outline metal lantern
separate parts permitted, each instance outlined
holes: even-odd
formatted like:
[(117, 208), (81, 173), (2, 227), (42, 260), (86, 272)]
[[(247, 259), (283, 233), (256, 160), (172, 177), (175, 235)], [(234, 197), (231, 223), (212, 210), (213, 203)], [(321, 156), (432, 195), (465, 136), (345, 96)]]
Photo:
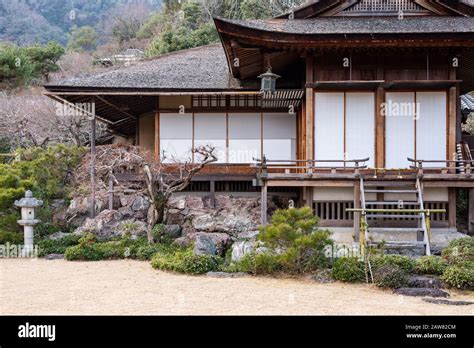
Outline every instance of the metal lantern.
[(276, 91), (276, 80), (282, 76), (277, 75), (272, 72), (272, 68), (269, 60), (267, 68), (267, 71), (259, 76), (257, 77), (262, 80), (261, 83), (261, 92), (268, 93), (272, 93)]

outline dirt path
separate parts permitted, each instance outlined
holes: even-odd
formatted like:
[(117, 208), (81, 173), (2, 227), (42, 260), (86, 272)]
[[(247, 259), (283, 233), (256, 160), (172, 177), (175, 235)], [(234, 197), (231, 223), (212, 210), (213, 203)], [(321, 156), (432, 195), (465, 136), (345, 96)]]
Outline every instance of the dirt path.
[[(419, 298), (412, 298), (395, 295), (388, 291), (381, 291), (371, 286), (336, 283), (330, 284), (321, 284), (306, 280), (260, 278), (250, 277), (227, 279), (186, 276), (154, 271), (148, 262), (126, 261), (110, 261), (87, 263), (39, 260), (0, 260), (0, 314), (124, 314), (137, 315), (158, 314), (199, 315), (214, 314), (231, 315), (276, 314), (304, 315), (311, 314), (334, 315), (340, 314), (353, 315), (375, 314), (400, 315), (416, 314), (427, 315), (474, 315), (474, 306), (450, 306), (425, 303)], [(452, 292), (452, 299), (474, 300), (473, 293)]]

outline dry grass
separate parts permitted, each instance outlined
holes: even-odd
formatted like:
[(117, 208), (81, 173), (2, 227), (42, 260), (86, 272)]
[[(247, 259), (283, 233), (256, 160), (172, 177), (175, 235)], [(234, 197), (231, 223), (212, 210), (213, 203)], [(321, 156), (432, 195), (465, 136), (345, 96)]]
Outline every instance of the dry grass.
[[(167, 315), (171, 314), (184, 315), (343, 315), (474, 315), (474, 306), (450, 306), (425, 303), (421, 298), (403, 297), (362, 284), (356, 285), (339, 283), (321, 284), (310, 280), (259, 278), (250, 277), (226, 279), (187, 276), (154, 271), (147, 262), (127, 261), (109, 261), (89, 263), (39, 260), (12, 260), (0, 260), (0, 314), (6, 315), (21, 314), (54, 314)], [(473, 293), (450, 292), (452, 299), (474, 301)]]

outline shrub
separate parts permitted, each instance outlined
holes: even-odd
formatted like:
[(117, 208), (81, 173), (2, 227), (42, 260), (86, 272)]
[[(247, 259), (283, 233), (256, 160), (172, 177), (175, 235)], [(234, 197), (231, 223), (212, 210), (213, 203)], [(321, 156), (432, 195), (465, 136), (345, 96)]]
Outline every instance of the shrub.
[(282, 271), (285, 268), (282, 260), (281, 255), (273, 254), (267, 252), (262, 253), (250, 253), (243, 256), (242, 259), (237, 262), (233, 263), (231, 267), (227, 268), (227, 271), (239, 272), (243, 272), (250, 273), (255, 275), (270, 274)]
[(222, 260), (218, 257), (209, 255), (195, 255), (191, 248), (186, 250), (180, 250), (170, 253), (158, 253), (153, 256), (151, 263), (153, 268), (161, 270), (192, 274), (203, 274), (209, 272), (218, 270)]
[(332, 275), (334, 279), (339, 280), (345, 282), (358, 282), (366, 280), (365, 271), (365, 267), (364, 263), (357, 258), (351, 257), (349, 258), (338, 258), (334, 263), (332, 270)]
[(424, 256), (417, 260), (416, 265), (416, 271), (419, 273), (424, 274), (441, 275), (444, 271), (448, 265), (447, 261), (442, 258), (438, 256)]
[(282, 270), (289, 273), (303, 273), (313, 271), (319, 268), (325, 267), (330, 263), (324, 252), (327, 245), (333, 244), (329, 237), (331, 232), (324, 230), (317, 230), (318, 218), (314, 216), (310, 208), (307, 207), (299, 209), (295, 209), (277, 210), (272, 217), (271, 224), (260, 228), (260, 232), (257, 238), (264, 243), (264, 245), (270, 249), (270, 253), (258, 254), (254, 255), (243, 261), (241, 267), (253, 269), (252, 273), (270, 273)]
[(0, 230), (12, 232), (22, 232), (23, 228), (16, 222), (20, 219), (20, 215), (17, 213), (10, 213), (12, 214), (7, 214), (3, 216), (0, 216)]
[(384, 266), (395, 266), (400, 267), (404, 272), (411, 273), (415, 269), (416, 265), (416, 261), (408, 256), (394, 255), (380, 255), (375, 256), (371, 259), (372, 265), (372, 270)]
[(474, 238), (470, 237), (465, 238), (457, 239), (450, 242), (447, 248), (443, 250), (442, 255), (449, 263), (449, 264), (454, 265), (465, 262), (474, 262)]
[(23, 244), (23, 234), (18, 232), (12, 232), (4, 231), (0, 230), (0, 245), (3, 245), (7, 243), (19, 245), (19, 244)]
[(474, 268), (472, 264), (466, 266), (458, 266), (460, 265), (449, 266), (444, 272), (440, 279), (450, 286), (455, 288), (462, 289), (474, 290)]
[(73, 234), (69, 235), (64, 237), (60, 239), (55, 240), (47, 239), (40, 240), (38, 243), (39, 249), (39, 256), (43, 256), (49, 254), (64, 254), (67, 248), (73, 246), (78, 245), (80, 238), (81, 237)]
[(397, 266), (389, 265), (385, 265), (377, 268), (373, 271), (374, 282), (378, 287), (385, 288), (396, 289), (405, 286), (408, 282), (407, 277), (407, 273), (401, 268)]

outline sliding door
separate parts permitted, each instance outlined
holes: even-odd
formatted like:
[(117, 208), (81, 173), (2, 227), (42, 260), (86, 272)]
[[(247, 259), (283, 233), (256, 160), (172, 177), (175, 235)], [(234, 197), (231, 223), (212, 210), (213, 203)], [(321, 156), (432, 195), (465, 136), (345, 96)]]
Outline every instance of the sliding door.
[(193, 114), (173, 114), (160, 114), (160, 155), (165, 158), (165, 163), (178, 162), (184, 162), (192, 160), (193, 136)]
[(280, 113), (265, 113), (263, 116), (263, 147), (264, 155), (271, 160), (296, 160), (296, 114)]
[[(372, 167), (374, 163), (375, 129), (374, 125), (375, 119), (375, 98), (373, 92), (317, 92), (315, 96), (315, 160), (345, 160), (371, 158), (366, 164)], [(318, 163), (317, 166), (328, 166), (330, 163)], [(333, 165), (343, 166), (342, 162)]]
[(393, 169), (408, 168), (410, 164), (407, 160), (407, 157), (413, 158), (415, 154), (415, 132), (415, 93), (411, 92), (390, 92), (386, 94), (386, 101), (384, 113), (386, 118), (386, 132), (385, 136), (386, 156), (385, 167)]
[[(215, 153), (218, 159), (218, 163), (226, 162), (226, 133), (227, 129), (226, 122), (226, 113), (214, 113), (210, 114), (198, 113), (194, 117), (194, 147), (197, 148), (201, 146), (209, 145), (215, 148)], [(203, 159), (198, 156), (194, 159), (199, 162)]]
[[(416, 92), (417, 103), (419, 104), (419, 115), (416, 122), (416, 158), (427, 160), (442, 160), (446, 159), (447, 147), (447, 99), (446, 92)], [(444, 166), (444, 163), (427, 163), (423, 165), (427, 167), (433, 166), (437, 167)]]
[[(423, 160), (446, 160), (447, 124), (447, 97), (445, 91), (434, 91), (432, 92), (390, 92), (386, 94), (386, 101), (384, 110), (386, 118), (386, 129), (385, 133), (386, 149), (386, 168), (407, 168), (414, 163), (408, 162), (407, 157)], [(425, 163), (427, 167), (433, 166), (437, 167), (445, 165), (441, 163)]]

